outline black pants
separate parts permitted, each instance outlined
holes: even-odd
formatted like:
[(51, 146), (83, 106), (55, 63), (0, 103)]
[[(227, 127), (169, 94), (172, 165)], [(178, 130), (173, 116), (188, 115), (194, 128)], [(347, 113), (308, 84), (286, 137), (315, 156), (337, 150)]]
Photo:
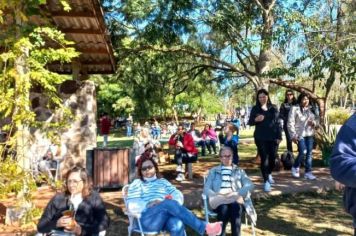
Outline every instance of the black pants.
[(231, 228), (232, 236), (239, 236), (240, 234), (241, 222), (242, 206), (240, 205), (236, 202), (233, 203), (220, 205), (217, 209), (213, 211), (217, 213), (217, 217), (218, 221), (222, 221), (223, 222), (222, 227), (222, 232), (220, 236), (226, 236), (225, 231), (227, 223), (230, 222), (231, 226)]
[(287, 149), (289, 152), (293, 152), (292, 141), (287, 127), (285, 125), (283, 128), (285, 133), (286, 139)]
[(261, 163), (260, 167), (262, 175), (265, 183), (268, 179), (268, 175), (271, 174), (273, 169), (274, 169), (275, 163), (276, 154), (278, 145), (277, 145), (276, 141), (269, 141), (255, 140), (256, 145), (258, 150), (258, 152), (261, 158)]

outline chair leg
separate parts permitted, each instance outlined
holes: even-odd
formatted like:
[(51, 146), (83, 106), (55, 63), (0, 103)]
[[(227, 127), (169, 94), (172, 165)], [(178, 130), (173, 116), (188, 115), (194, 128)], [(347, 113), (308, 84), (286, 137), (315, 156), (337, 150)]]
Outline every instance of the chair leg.
[(143, 230), (140, 222), (140, 219), (137, 219), (139, 225), (140, 233), (141, 231), (141, 236), (144, 236)]
[(255, 228), (253, 223), (251, 223), (252, 231), (252, 235), (255, 236)]

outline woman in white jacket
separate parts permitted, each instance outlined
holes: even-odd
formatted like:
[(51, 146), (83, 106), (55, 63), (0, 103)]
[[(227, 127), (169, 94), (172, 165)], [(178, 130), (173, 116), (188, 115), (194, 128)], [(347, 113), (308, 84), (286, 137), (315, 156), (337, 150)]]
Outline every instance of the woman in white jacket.
[(309, 98), (307, 94), (302, 93), (298, 96), (297, 105), (292, 107), (289, 113), (287, 127), (292, 141), (298, 145), (298, 155), (296, 159), (292, 168), (292, 176), (296, 178), (300, 178), (300, 165), (305, 157), (305, 179), (313, 180), (317, 178), (312, 174), (312, 152), (314, 140), (315, 127), (317, 126), (319, 122), (317, 116), (310, 105)]

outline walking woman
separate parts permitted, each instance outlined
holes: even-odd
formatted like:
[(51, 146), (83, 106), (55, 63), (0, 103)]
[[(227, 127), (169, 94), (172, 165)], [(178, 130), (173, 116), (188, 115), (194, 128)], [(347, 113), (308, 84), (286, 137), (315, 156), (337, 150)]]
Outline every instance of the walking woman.
[(305, 179), (313, 180), (317, 178), (312, 174), (312, 152), (314, 140), (315, 127), (319, 124), (319, 120), (310, 104), (308, 95), (303, 93), (298, 96), (297, 105), (292, 108), (289, 114), (287, 126), (288, 126), (288, 130), (291, 137), (292, 141), (296, 143), (298, 147), (298, 155), (296, 159), (292, 168), (292, 176), (296, 178), (300, 178), (300, 171), (299, 169), (305, 154)]
[(279, 121), (279, 113), (277, 107), (271, 103), (268, 92), (264, 89), (260, 89), (257, 93), (256, 101), (256, 105), (252, 108), (248, 124), (251, 126), (255, 126), (254, 137), (258, 152), (261, 158), (261, 163), (260, 167), (262, 174), (264, 182), (264, 191), (267, 192), (271, 191), (271, 186), (274, 182), (273, 178), (271, 174), (273, 169), (275, 165), (275, 160), (277, 152), (278, 145), (282, 139), (281, 128)]
[(286, 138), (287, 150), (289, 152), (293, 153), (292, 142), (290, 135), (288, 131), (287, 125), (288, 121), (288, 116), (292, 106), (296, 105), (297, 103), (296, 99), (292, 90), (286, 90), (285, 95), (284, 103), (281, 105), (280, 110), (280, 118), (283, 122), (283, 129), (285, 133)]

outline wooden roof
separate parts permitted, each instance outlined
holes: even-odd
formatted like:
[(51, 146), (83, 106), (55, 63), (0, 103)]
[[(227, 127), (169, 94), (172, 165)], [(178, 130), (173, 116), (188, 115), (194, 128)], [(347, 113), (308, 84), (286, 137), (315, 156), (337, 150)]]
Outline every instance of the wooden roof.
[[(67, 39), (75, 42), (75, 47), (81, 54), (78, 61), (80, 66), (80, 73), (91, 74), (107, 74), (114, 73), (115, 69), (115, 63), (111, 41), (108, 31), (105, 25), (104, 16), (99, 0), (67, 0), (71, 8), (69, 12), (64, 11), (62, 6), (59, 0), (47, 0), (47, 2), (43, 9), (59, 30), (65, 33)], [(52, 71), (62, 74), (72, 74), (72, 64), (60, 64), (53, 63), (47, 66)]]

